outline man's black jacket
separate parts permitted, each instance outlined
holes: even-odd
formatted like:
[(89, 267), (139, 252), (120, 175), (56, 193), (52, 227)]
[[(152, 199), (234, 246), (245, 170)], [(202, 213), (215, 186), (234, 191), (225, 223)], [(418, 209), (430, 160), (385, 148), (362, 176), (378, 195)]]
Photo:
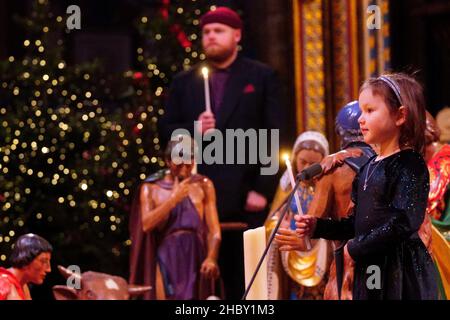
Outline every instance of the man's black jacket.
[[(230, 67), (230, 75), (225, 87), (223, 102), (216, 115), (216, 128), (222, 132), (225, 146), (225, 129), (256, 129), (280, 129), (280, 141), (284, 141), (284, 129), (286, 121), (284, 106), (280, 103), (280, 87), (274, 71), (264, 64), (239, 56)], [(213, 181), (216, 189), (218, 210), (221, 221), (239, 221), (244, 213), (245, 202), (248, 191), (254, 190), (262, 194), (271, 202), (278, 180), (276, 175), (261, 175), (259, 157), (257, 165), (245, 164), (198, 164), (198, 172), (207, 176)], [(160, 132), (164, 143), (169, 140), (173, 131), (180, 128), (187, 129), (194, 138), (194, 122), (205, 109), (204, 84), (201, 69), (204, 65), (199, 64), (187, 71), (179, 73), (174, 79), (171, 86), (164, 115), (160, 121)], [(246, 156), (248, 159), (248, 142), (246, 142)], [(224, 147), (223, 159), (226, 160), (226, 151)], [(208, 143), (203, 141), (203, 150)]]

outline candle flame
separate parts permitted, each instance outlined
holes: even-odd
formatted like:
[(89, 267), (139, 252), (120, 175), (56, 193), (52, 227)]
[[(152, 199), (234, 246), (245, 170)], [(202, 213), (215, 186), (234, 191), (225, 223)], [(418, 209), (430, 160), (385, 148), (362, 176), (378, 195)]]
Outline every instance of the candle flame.
[(289, 159), (289, 154), (288, 153), (284, 153), (283, 156), (282, 156), (285, 161), (288, 161)]
[(208, 72), (209, 72), (207, 67), (203, 67), (202, 69), (202, 73), (205, 78), (209, 77), (208, 76)]

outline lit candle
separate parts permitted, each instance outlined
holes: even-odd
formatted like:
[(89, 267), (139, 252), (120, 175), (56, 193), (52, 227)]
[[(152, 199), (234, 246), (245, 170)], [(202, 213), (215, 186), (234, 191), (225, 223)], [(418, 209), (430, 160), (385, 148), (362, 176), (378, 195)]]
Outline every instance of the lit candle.
[[(290, 180), (291, 185), (292, 189), (293, 190), (295, 186), (295, 180), (292, 169), (291, 163), (287, 154), (284, 155), (285, 162)], [(294, 194), (295, 202), (296, 202), (297, 210), (298, 214), (304, 214), (301, 207), (299, 198), (297, 190)], [(304, 237), (304, 239), (307, 250), (311, 250), (311, 244), (309, 238)]]
[(204, 93), (205, 97), (206, 111), (211, 112), (210, 92), (209, 85), (208, 76), (208, 72), (209, 72), (207, 67), (203, 67), (202, 70), (203, 77), (204, 81)]

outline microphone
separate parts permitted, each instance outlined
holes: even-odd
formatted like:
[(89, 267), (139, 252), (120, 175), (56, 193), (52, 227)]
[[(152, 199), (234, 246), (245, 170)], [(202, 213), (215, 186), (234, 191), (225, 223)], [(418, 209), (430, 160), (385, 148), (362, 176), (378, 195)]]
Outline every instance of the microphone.
[[(297, 175), (295, 185), (292, 190), (288, 196), (274, 213), (274, 214), (282, 208), (280, 216), (277, 223), (270, 236), (269, 240), (263, 253), (253, 274), (242, 298), (242, 300), (245, 300), (253, 284), (257, 274), (267, 254), (269, 249), (282, 222), (290, 206), (288, 205), (284, 205), (284, 203), (290, 204), (294, 198), (296, 192), (300, 185), (300, 181), (305, 180), (309, 180), (318, 175), (322, 173), (323, 170), (321, 165), (318, 163), (316, 163), (303, 170)], [(305, 238), (304, 240), (308, 251), (311, 250), (310, 238)], [(303, 211), (299, 208), (298, 207), (299, 212)]]
[(296, 179), (302, 181), (309, 180), (321, 174), (323, 170), (322, 166), (318, 163), (315, 163), (303, 170), (298, 174), (297, 173)]

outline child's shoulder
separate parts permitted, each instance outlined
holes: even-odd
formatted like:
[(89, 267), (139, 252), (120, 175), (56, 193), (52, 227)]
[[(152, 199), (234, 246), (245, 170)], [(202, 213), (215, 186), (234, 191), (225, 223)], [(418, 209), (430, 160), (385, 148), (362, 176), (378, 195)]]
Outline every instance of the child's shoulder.
[(421, 172), (419, 171), (428, 170), (424, 159), (421, 154), (411, 149), (407, 149), (399, 152), (396, 156), (391, 159), (390, 165), (391, 169), (395, 170), (399, 170), (405, 169), (408, 171)]
[(399, 152), (399, 160), (405, 162), (409, 163), (410, 162), (416, 164), (425, 164), (425, 161), (422, 155), (414, 150), (412, 149), (406, 149)]

